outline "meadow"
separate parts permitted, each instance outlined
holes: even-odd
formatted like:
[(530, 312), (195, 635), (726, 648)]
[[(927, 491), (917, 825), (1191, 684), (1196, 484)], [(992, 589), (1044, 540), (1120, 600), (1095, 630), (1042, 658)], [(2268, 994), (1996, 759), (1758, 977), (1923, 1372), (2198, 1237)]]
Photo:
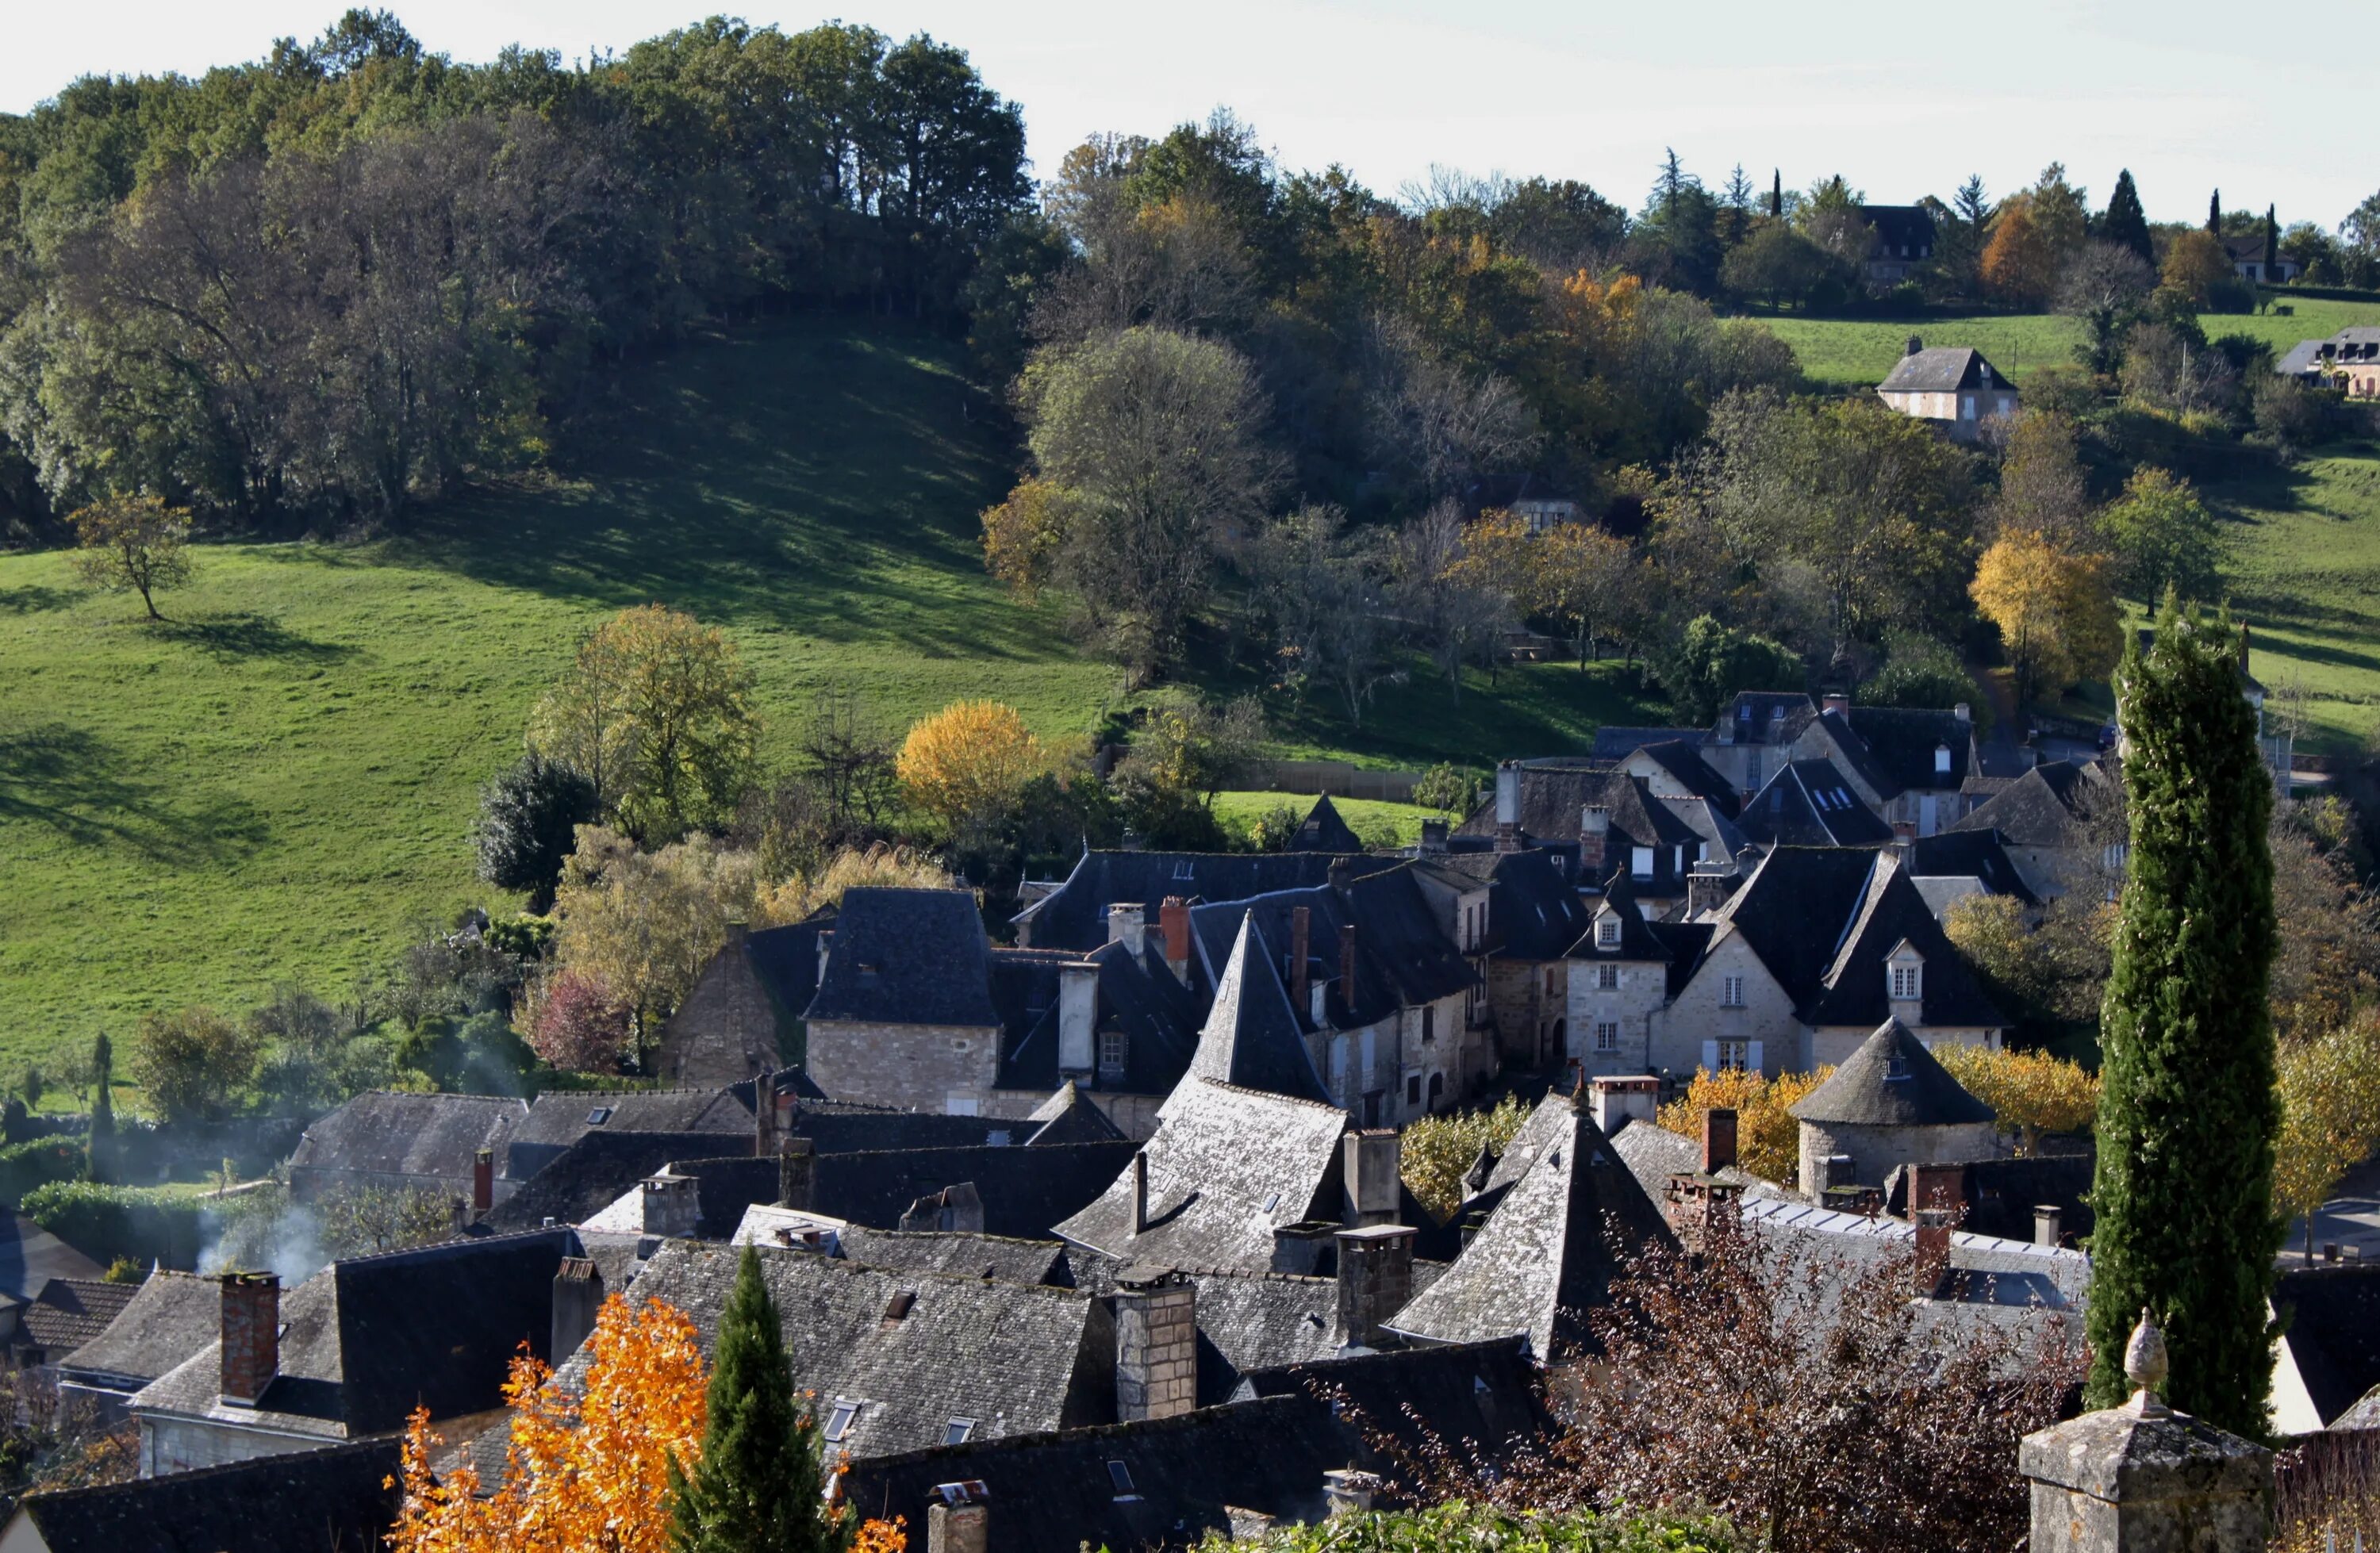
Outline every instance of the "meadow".
[[(1911, 334), (1919, 335), (1928, 346), (1972, 346), (2021, 385), (2029, 372), (2046, 364), (2070, 364), (2082, 330), (2077, 321), (2056, 314), (1944, 317), (1887, 322), (1807, 318), (1784, 313), (1759, 315), (1762, 322), (1794, 349), (1804, 375), (1815, 388), (1836, 390), (1873, 388), (1902, 354)], [(2277, 305), (2292, 308), (2289, 316), (2272, 311), (2252, 315), (2206, 315), (2201, 322), (2210, 338), (2241, 333), (2266, 343), (2279, 355), (2301, 339), (2326, 336), (2346, 326), (2380, 323), (2380, 301), (2352, 301), (2310, 297), (2283, 297)]]
[[(411, 516), (373, 543), (204, 544), (193, 585), (163, 597), (165, 623), (146, 623), (137, 600), (85, 588), (60, 552), (0, 555), (0, 1074), (107, 1029), (121, 1039), (145, 1011), (196, 1002), (245, 1010), (283, 979), (334, 996), (469, 904), (516, 904), (474, 880), (468, 834), (480, 784), (518, 752), (526, 714), (589, 625), (615, 608), (656, 601), (726, 627), (757, 673), (769, 762), (788, 761), (819, 692), (845, 691), (891, 732), (958, 698), (990, 696), (1013, 703), (1044, 736), (1087, 734), (1124, 700), (1113, 671), (1075, 652), (1061, 619), (1017, 604), (982, 572), (976, 515), (1007, 487), (1013, 457), (988, 401), (944, 340), (899, 326), (801, 320), (699, 345), (643, 370), (603, 455), (570, 476), (472, 489)], [(1356, 730), (1327, 698), (1281, 708), (1276, 722), (1285, 753), (1402, 766), (1572, 747), (1606, 718), (1650, 715), (1632, 673), (1551, 664), (1467, 678), (1461, 702), (1424, 669), (1383, 692)], [(1256, 681), (1218, 672), (1208, 687), (1230, 693)]]

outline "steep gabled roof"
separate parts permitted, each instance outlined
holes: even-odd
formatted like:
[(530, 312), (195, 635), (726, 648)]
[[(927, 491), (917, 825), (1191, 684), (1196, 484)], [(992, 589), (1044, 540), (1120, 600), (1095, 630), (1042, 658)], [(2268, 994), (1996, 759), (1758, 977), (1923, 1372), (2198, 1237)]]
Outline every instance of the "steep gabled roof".
[(1907, 853), (1909, 870), (1913, 879), (1975, 878), (1992, 893), (2011, 896), (2028, 905), (2040, 904), (2007, 854), (2004, 838), (1995, 830), (1951, 830), (1912, 841)]
[(1071, 1287), (1072, 1276), (1062, 1243), (964, 1231), (906, 1231), (852, 1225), (837, 1232), (844, 1258), (882, 1269), (927, 1271), (1011, 1283)]
[(1069, 1079), (1029, 1116), (1026, 1143), (1030, 1146), (1112, 1141), (1125, 1136), (1113, 1122), (1084, 1095), (1074, 1080)]
[(1892, 828), (1869, 809), (1831, 761), (1813, 758), (1789, 762), (1742, 807), (1737, 822), (1745, 835), (1755, 842), (1773, 846), (1864, 847), (1879, 845), (1892, 839)]
[[(1197, 995), (1169, 969), (1156, 934), (1150, 934), (1137, 957), (1124, 942), (1108, 942), (1080, 957), (1099, 965), (1094, 1027), (1124, 1035), (1125, 1065), (1121, 1081), (1095, 1080), (1100, 1090), (1146, 1095), (1168, 1094), (1186, 1070), (1196, 1046), (1199, 1023)], [(995, 950), (995, 998), (1003, 1003), (1003, 1032), (999, 1087), (1032, 1091), (1052, 1089), (1061, 1083), (1056, 960), (1044, 952)], [(1038, 1013), (1021, 1019), (1009, 1014), (1002, 967), (1020, 965), (1036, 957), (1052, 962), (1035, 974), (1047, 975)], [(1003, 974), (1021, 979), (1027, 972), (1012, 969)]]
[(1836, 963), (1866, 899), (1870, 878), (1882, 853), (1869, 849), (1778, 846), (1764, 858), (1748, 881), (1710, 918), (1714, 928), (1730, 928), (1741, 934), (1805, 1020), (1827, 990), (1827, 973)]
[(356, 1096), (308, 1126), (289, 1163), (293, 1172), (317, 1171), (468, 1181), (476, 1150), (486, 1147), (503, 1153), (507, 1140), (529, 1111), (526, 1101), (505, 1097), (378, 1092)]
[(1719, 807), (1730, 819), (1737, 813), (1737, 796), (1730, 783), (1701, 756), (1699, 730), (1694, 736), (1672, 738), (1645, 745), (1637, 751), (1659, 765), (1688, 790)]
[(1138, 1151), (1148, 1163), (1148, 1224), (1134, 1233), (1135, 1191), (1132, 1169), (1123, 1169), (1098, 1199), (1055, 1228), (1061, 1237), (1124, 1262), (1265, 1271), (1273, 1264), (1276, 1230), (1316, 1219), (1339, 1219), (1339, 1143), (1347, 1124), (1347, 1113), (1327, 1104), (1216, 1083), (1193, 1073), (1160, 1108), (1159, 1131)]
[(1876, 1126), (1939, 1126), (1994, 1122), (1996, 1114), (1989, 1106), (1969, 1094), (1899, 1019), (1888, 1019), (1815, 1090), (1790, 1109), (1796, 1120), (1823, 1123)]
[(1817, 705), (1803, 692), (1745, 691), (1737, 693), (1721, 711), (1713, 736), (1715, 741), (1741, 745), (1781, 745), (1792, 743), (1818, 714)]
[(1110, 940), (1107, 913), (1112, 904), (1139, 904), (1150, 913), (1152, 928), (1157, 908), (1171, 895), (1191, 902), (1232, 902), (1276, 891), (1326, 884), (1334, 864), (1342, 862), (1359, 872), (1396, 866), (1395, 857), (1357, 855), (1348, 858), (1307, 851), (1264, 855), (1174, 853), (1135, 851), (1087, 851), (1059, 889), (1013, 917), (1023, 941), (1038, 949), (1065, 949), (1085, 953)]
[(1979, 352), (1968, 347), (1930, 347), (1905, 354), (1877, 386), (1877, 393), (1949, 392), (1975, 387), (2011, 389), (2014, 385), (1990, 367)]
[(1389, 1322), (1390, 1329), (1413, 1338), (1439, 1341), (1478, 1341), (1524, 1333), (1540, 1363), (1587, 1337), (1579, 1314), (1607, 1301), (1609, 1285), (1627, 1259), (1645, 1245), (1672, 1242), (1662, 1215), (1586, 1113), (1567, 1097), (1551, 1097), (1542, 1105), (1562, 1108), (1545, 1129), (1552, 1135), (1446, 1273)]
[(19, 1501), (18, 1517), (30, 1523), (47, 1553), (340, 1553), (379, 1547), (395, 1522), (400, 1493), (393, 1482), (400, 1465), (401, 1443), (394, 1439), (271, 1455), (237, 1463), (100, 1486), (37, 1493)]
[(1366, 961), (1366, 969), (1384, 977), (1398, 1001), (1410, 1007), (1463, 992), (1476, 983), (1476, 972), (1451, 937), (1414, 875), (1427, 863), (1416, 863), (1351, 880), (1346, 889), (1347, 909), (1357, 928), (1359, 954)]
[[(1848, 713), (1848, 726), (1861, 742), (1874, 770), (1889, 785), (1879, 792), (1887, 798), (1903, 791), (1959, 789), (1969, 774), (1973, 724), (1958, 717), (1955, 710), (1853, 706)], [(1947, 777), (1937, 768), (1937, 752), (1947, 746), (1950, 764)]]
[(220, 1337), (221, 1289), (216, 1280), (163, 1269), (152, 1273), (103, 1331), (57, 1362), (63, 1373), (117, 1388), (143, 1386), (164, 1375)]
[[(1654, 927), (1644, 916), (1629, 869), (1623, 862), (1604, 883), (1602, 900), (1588, 910), (1589, 925), (1568, 949), (1570, 956), (1577, 959), (1665, 963), (1672, 959), (1670, 949), (1654, 931)], [(1608, 909), (1622, 925), (1618, 947), (1607, 949), (1597, 941), (1597, 923)]]
[[(847, 1222), (884, 1230), (897, 1229), (905, 1214), (919, 1199), (956, 1186), (969, 1186), (982, 1206), (985, 1233), (1016, 1239), (1047, 1239), (1057, 1223), (1094, 1201), (1128, 1166), (1138, 1147), (1127, 1139), (1023, 1147), (1021, 1124), (1011, 1122), (1018, 1141), (1003, 1145), (819, 1155), (813, 1168), (812, 1211)], [(700, 1239), (726, 1239), (751, 1206), (777, 1201), (778, 1166), (776, 1159), (680, 1158), (670, 1161), (671, 1170), (697, 1179)]]
[(1934, 1027), (2003, 1027), (2010, 1022), (1981, 989), (1956, 947), (1948, 940), (1927, 904), (1892, 854), (1879, 852), (1869, 873), (1856, 911), (1824, 976), (1824, 988), (1814, 1002), (1801, 1006), (1802, 1018), (1813, 1025), (1864, 1027), (1891, 1016), (1888, 959), (1904, 942), (1924, 959), (1920, 999), (1924, 1023)]
[(42, 1348), (53, 1360), (100, 1337), (130, 1304), (140, 1285), (52, 1277), (18, 1313), (18, 1341)]
[(2070, 762), (2053, 762), (2034, 767), (1949, 828), (1961, 831), (1996, 830), (2011, 844), (2044, 848), (2073, 848), (2088, 844), (2089, 818), (2094, 803), (2110, 801), (2106, 775), (2099, 766)]
[(1190, 1074), (1216, 1083), (1328, 1103), (1329, 1097), (1305, 1046), (1299, 1018), (1274, 967), (1274, 960), (1250, 916), (1245, 915), (1190, 1065)]
[(1330, 854), (1355, 854), (1366, 850), (1360, 838), (1345, 821), (1326, 794), (1318, 796), (1288, 843), (1288, 850), (1294, 852), (1317, 852)]
[(1488, 855), (1489, 892), (1489, 943), (1499, 954), (1509, 958), (1543, 961), (1563, 958), (1588, 928), (1593, 911), (1554, 865), (1551, 855), (1538, 848)]
[(997, 1026), (1001, 1020), (990, 998), (990, 958), (988, 940), (972, 892), (954, 890), (859, 888), (845, 892), (819, 991), (803, 1016), (810, 1020), (977, 1027)]
[(502, 1156), (506, 1178), (524, 1181), (544, 1169), (579, 1141), (594, 1134), (653, 1133), (678, 1135), (709, 1134), (747, 1136), (754, 1131), (751, 1084), (739, 1087), (601, 1091), (546, 1091), (530, 1103), (528, 1116), (515, 1128)]

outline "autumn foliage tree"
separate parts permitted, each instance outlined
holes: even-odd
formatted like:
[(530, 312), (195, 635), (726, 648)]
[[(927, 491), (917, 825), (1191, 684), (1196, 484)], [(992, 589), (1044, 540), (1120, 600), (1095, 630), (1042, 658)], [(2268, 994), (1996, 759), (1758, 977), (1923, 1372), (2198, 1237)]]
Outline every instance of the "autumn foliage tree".
[(2081, 679), (2104, 677), (2113, 667), (2121, 649), (2119, 615), (2109, 578), (2111, 564), (2107, 557), (2069, 550), (2039, 532), (2005, 533), (1982, 555), (1970, 591), (1979, 611), (1998, 628), (2005, 649), (2017, 667), (2019, 698), (2027, 699), (2041, 689), (2059, 689)]
[(565, 864), (554, 907), (560, 922), (552, 952), (557, 973), (590, 977), (626, 1010), (633, 1048), (641, 1059), (658, 1024), (675, 1010), (725, 940), (730, 922), (748, 918), (756, 892), (752, 855), (721, 847), (700, 833), (648, 854), (616, 832), (589, 825), (579, 829), (577, 849)]
[(2034, 1153), (2043, 1133), (2081, 1131), (2089, 1128), (2096, 1115), (2101, 1091), (2097, 1076), (2071, 1061), (2043, 1051), (1945, 1043), (1931, 1050), (1961, 1086), (1995, 1110), (2001, 1130), (2018, 1134), (2022, 1153)]
[(2380, 1015), (2367, 1008), (2336, 1027), (2287, 1038), (2278, 1043), (2277, 1074), (2280, 1119), (2274, 1144), (2273, 1198), (2276, 1213), (2285, 1220), (2305, 1219), (2305, 1256), (2313, 1257), (2312, 1213), (2325, 1202), (2346, 1171), (2369, 1158), (2380, 1144)]
[(1746, 1171), (1771, 1181), (1782, 1181), (1797, 1167), (1800, 1126), (1791, 1113), (1791, 1107), (1811, 1093), (1832, 1074), (1831, 1065), (1808, 1073), (1780, 1074), (1773, 1080), (1746, 1068), (1713, 1071), (1698, 1067), (1684, 1094), (1659, 1109), (1656, 1121), (1665, 1129), (1700, 1141), (1705, 1112), (1716, 1109), (1734, 1109), (1738, 1117), (1739, 1164)]
[(139, 593), (151, 620), (163, 619), (153, 599), (156, 592), (188, 582), (191, 570), (188, 548), (190, 515), (151, 495), (108, 497), (73, 513), (72, 520), (80, 548), (74, 560), (78, 575), (92, 586), (115, 591), (131, 590)]
[(565, 970), (549, 979), (535, 997), (528, 1022), (528, 1040), (537, 1055), (555, 1069), (575, 1072), (612, 1073), (630, 1049), (630, 1012), (600, 977), (588, 971)]
[(908, 802), (957, 835), (990, 827), (1015, 807), (1028, 781), (1048, 764), (1040, 746), (1014, 707), (986, 699), (956, 702), (912, 726), (896, 760), (896, 777)]
[(2038, 308), (2046, 304), (2057, 285), (2056, 254), (2025, 197), (2018, 196), (2005, 202), (1996, 220), (1991, 237), (1982, 255), (1981, 273), (1985, 285), (1996, 297), (2021, 307)]

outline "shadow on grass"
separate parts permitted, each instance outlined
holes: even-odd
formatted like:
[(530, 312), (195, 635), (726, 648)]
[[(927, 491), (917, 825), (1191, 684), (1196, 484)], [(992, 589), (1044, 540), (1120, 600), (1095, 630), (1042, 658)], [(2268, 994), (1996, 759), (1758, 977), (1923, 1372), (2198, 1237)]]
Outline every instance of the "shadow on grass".
[(193, 798), (164, 782), (139, 773), (131, 758), (88, 730), (55, 722), (29, 729), (0, 731), (0, 821), (19, 820), (46, 828), (79, 845), (124, 847), (162, 865), (178, 867), (217, 866), (236, 861), (264, 843), (270, 831), (261, 813), (241, 798)]
[(359, 649), (348, 644), (315, 640), (290, 631), (277, 621), (250, 612), (188, 619), (169, 619), (150, 624), (151, 634), (168, 641), (198, 648), (220, 658), (262, 658), (314, 663), (334, 663), (356, 657)]
[(65, 608), (82, 596), (76, 592), (40, 585), (27, 585), (19, 587), (0, 588), (0, 613), (29, 614)]

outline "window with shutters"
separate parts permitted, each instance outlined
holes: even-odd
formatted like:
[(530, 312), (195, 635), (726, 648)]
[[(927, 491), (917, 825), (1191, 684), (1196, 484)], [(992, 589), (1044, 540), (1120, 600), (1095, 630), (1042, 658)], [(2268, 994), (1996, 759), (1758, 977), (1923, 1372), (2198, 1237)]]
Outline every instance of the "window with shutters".
[(1745, 1039), (1721, 1039), (1717, 1042), (1719, 1067), (1721, 1071), (1743, 1071), (1749, 1066), (1750, 1042)]

